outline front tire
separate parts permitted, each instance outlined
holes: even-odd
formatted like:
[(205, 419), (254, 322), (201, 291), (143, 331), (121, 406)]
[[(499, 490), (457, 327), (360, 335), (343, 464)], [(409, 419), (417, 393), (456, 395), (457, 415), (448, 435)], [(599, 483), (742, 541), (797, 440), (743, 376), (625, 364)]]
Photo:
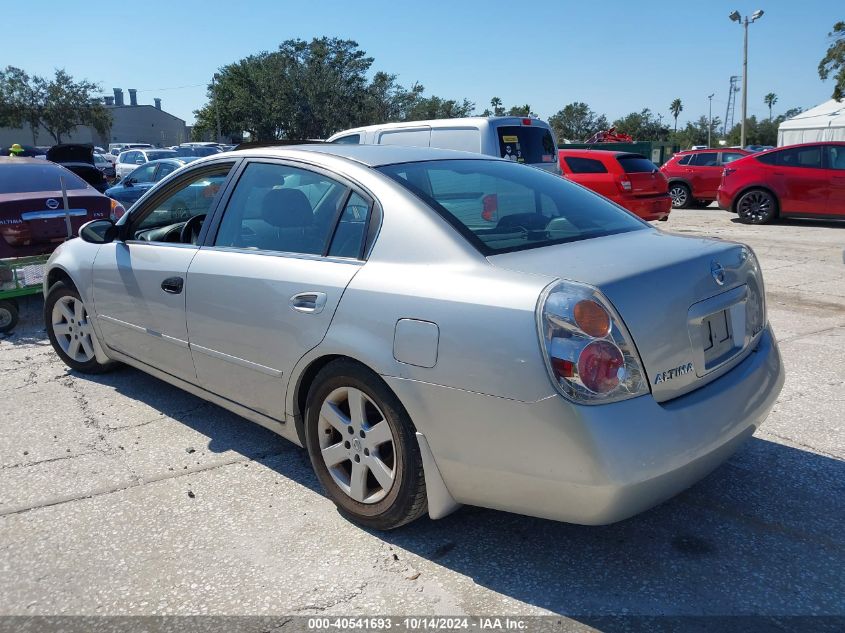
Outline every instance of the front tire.
[(763, 189), (752, 189), (742, 194), (737, 201), (736, 208), (740, 221), (747, 224), (759, 225), (768, 223), (777, 216), (778, 208), (777, 201), (771, 193)]
[(393, 529), (417, 519), (427, 510), (427, 502), (422, 460), (412, 421), (398, 399), (377, 375), (353, 361), (339, 360), (331, 363), (319, 372), (308, 394), (305, 416), (306, 445), (317, 477), (341, 514), (351, 521), (365, 527), (380, 530)]
[(692, 200), (691, 192), (688, 186), (684, 183), (676, 182), (677, 183), (670, 183), (668, 192), (672, 199), (672, 207), (678, 209), (684, 209), (689, 207)]
[(56, 352), (63, 362), (72, 369), (83, 373), (94, 374), (106, 372), (114, 368), (117, 364), (113, 362), (100, 363), (95, 354), (95, 344), (96, 336), (86, 308), (76, 288), (63, 281), (58, 281), (49, 289), (45, 302), (44, 311), (45, 324), (50, 342)]

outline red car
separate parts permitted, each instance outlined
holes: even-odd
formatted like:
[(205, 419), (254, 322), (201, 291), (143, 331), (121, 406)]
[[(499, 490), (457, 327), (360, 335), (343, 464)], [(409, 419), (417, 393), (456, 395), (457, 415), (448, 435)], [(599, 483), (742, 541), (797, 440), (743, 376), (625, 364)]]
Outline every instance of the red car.
[[(0, 259), (47, 254), (67, 238), (66, 216), (70, 215), (71, 231), (75, 236), (80, 226), (87, 221), (99, 218), (117, 217), (124, 212), (122, 205), (100, 193), (78, 176), (62, 166), (41, 159), (0, 157)], [(60, 178), (64, 179), (69, 209), (64, 209)]]
[(659, 169), (669, 180), (669, 193), (672, 199), (672, 208), (687, 208), (695, 201), (705, 206), (716, 199), (723, 169), (726, 165), (751, 154), (751, 152), (738, 148), (716, 149), (710, 149), (683, 151), (677, 153)]
[(742, 159), (725, 169), (718, 192), (719, 207), (737, 213), (742, 221), (751, 224), (763, 224), (777, 217), (834, 218), (845, 218), (845, 142), (828, 142), (788, 146), (762, 152)]
[(623, 152), (587, 149), (574, 149), (572, 150), (559, 150), (559, 163), (565, 177), (602, 195), (645, 220), (667, 220), (670, 212), (672, 200), (667, 192), (667, 180), (653, 163), (642, 155)]

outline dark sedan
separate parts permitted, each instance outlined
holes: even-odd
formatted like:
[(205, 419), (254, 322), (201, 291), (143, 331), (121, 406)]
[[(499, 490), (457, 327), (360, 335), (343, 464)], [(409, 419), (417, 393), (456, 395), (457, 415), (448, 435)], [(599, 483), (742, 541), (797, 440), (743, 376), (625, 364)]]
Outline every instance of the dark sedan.
[(137, 168), (111, 188), (107, 189), (105, 193), (111, 198), (120, 202), (127, 208), (136, 201), (157, 182), (189, 162), (196, 159), (196, 156), (160, 159), (151, 161)]

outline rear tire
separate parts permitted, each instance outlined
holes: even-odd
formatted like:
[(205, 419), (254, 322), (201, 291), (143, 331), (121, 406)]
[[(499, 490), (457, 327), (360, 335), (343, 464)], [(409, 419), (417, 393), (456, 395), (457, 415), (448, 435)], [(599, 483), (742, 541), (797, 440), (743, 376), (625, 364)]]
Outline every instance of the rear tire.
[(428, 509), (422, 460), (414, 427), (402, 404), (382, 380), (373, 372), (350, 360), (338, 360), (329, 364), (318, 373), (309, 391), (305, 415), (306, 444), (313, 467), (322, 485), (342, 515), (349, 520), (365, 527), (380, 530), (390, 530), (415, 520)]
[(735, 206), (740, 221), (746, 224), (751, 224), (758, 225), (765, 224), (773, 220), (778, 214), (778, 204), (776, 199), (769, 191), (762, 189), (752, 189), (745, 192), (738, 198)]
[(672, 199), (672, 208), (681, 209), (689, 208), (692, 198), (690, 189), (686, 184), (678, 182), (670, 183), (668, 191)]
[(16, 302), (12, 300), (2, 300), (0, 303), (0, 333), (6, 333), (12, 331), (19, 321), (19, 310)]
[(103, 373), (114, 369), (118, 364), (112, 361), (102, 363), (95, 357), (95, 346), (96, 336), (85, 305), (75, 287), (63, 281), (58, 281), (49, 290), (45, 300), (44, 311), (45, 326), (52, 346), (62, 361), (70, 368), (81, 373), (94, 374)]

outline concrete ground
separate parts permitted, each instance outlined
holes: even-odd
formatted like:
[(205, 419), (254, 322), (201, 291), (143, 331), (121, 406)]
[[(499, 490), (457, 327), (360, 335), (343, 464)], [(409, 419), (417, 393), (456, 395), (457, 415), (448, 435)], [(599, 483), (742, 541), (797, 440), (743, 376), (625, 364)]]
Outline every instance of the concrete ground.
[(41, 297), (23, 301), (23, 321), (14, 334), (0, 341), (0, 391), (2, 398), (0, 446), (0, 614), (477, 614), (565, 614), (577, 629), (606, 614), (689, 615), (757, 614), (780, 615), (845, 614), (845, 264), (845, 225), (795, 222), (748, 228), (718, 209), (676, 211), (660, 229), (743, 240), (755, 248), (765, 271), (769, 316), (778, 337), (788, 373), (785, 388), (767, 423), (728, 463), (687, 492), (643, 515), (608, 527), (582, 527), (468, 507), (439, 522), (424, 519), (390, 534), (362, 531), (341, 518), (319, 488), (305, 451), (234, 415), (130, 368), (94, 378), (69, 372), (51, 350), (41, 323)]

